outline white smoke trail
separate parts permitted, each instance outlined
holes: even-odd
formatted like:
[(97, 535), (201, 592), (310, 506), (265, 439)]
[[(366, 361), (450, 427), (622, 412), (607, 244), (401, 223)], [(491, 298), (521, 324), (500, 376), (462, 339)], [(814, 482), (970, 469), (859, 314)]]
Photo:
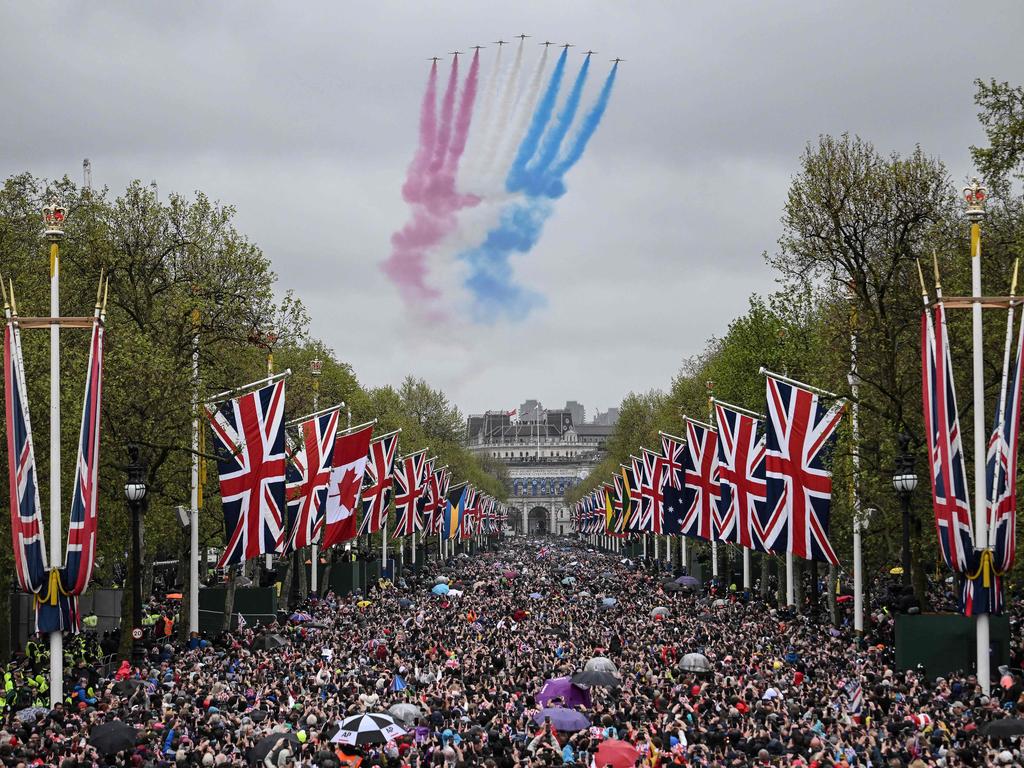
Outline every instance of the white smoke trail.
[(496, 118), (495, 129), (491, 134), (486, 145), (487, 156), (481, 173), (482, 179), (482, 188), (485, 194), (494, 194), (504, 190), (504, 178), (495, 182), (496, 156), (508, 132), (508, 125), (515, 103), (521, 96), (520, 75), (524, 49), (524, 40), (521, 39), (512, 65), (507, 76), (501, 92), (501, 106)]
[(504, 140), (495, 150), (492, 157), (492, 162), (488, 169), (489, 174), (500, 174), (500, 188), (504, 190), (505, 178), (516, 152), (539, 101), (544, 71), (548, 57), (548, 47), (545, 45), (544, 51), (530, 80), (529, 86), (517, 101), (514, 121), (510, 119), (510, 111), (505, 114), (503, 124), (511, 126), (504, 132)]
[(500, 76), (503, 46), (499, 46), (494, 65), (489, 76), (479, 114), (475, 119), (476, 124), (482, 126), (480, 130), (472, 132), (461, 166), (459, 176), (459, 189), (465, 191), (475, 191), (485, 157), (485, 153), (490, 144), (489, 136), (494, 132), (494, 108)]

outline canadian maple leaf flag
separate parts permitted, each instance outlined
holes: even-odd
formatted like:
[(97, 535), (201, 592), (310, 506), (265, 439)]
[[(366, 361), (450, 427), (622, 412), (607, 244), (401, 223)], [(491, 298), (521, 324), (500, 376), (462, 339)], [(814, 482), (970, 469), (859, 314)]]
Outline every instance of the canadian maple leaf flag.
[(322, 549), (356, 538), (358, 529), (357, 511), (360, 504), (361, 491), (373, 428), (369, 426), (358, 431), (337, 438), (334, 451), (334, 460), (325, 508), (325, 526), (322, 544)]

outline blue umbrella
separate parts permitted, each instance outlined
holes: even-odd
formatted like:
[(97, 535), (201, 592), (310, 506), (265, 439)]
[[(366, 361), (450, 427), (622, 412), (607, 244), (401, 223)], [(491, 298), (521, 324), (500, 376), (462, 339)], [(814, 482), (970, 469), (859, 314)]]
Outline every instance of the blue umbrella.
[(529, 594), (529, 597), (534, 600), (538, 600), (543, 599), (543, 595), (539, 593), (535, 592)]
[(698, 579), (692, 576), (686, 575), (682, 575), (675, 579), (675, 583), (687, 587), (696, 588), (700, 586), (700, 583)]
[(558, 730), (564, 732), (574, 732), (583, 730), (589, 727), (591, 723), (587, 717), (576, 710), (562, 707), (550, 707), (542, 709), (534, 715), (533, 720), (539, 724), (543, 724), (546, 718), (550, 717), (551, 724)]
[(613, 607), (617, 604), (617, 599), (609, 597), (604, 597), (600, 603), (600, 607), (604, 609), (609, 609)]
[(436, 595), (446, 595), (450, 590), (447, 584), (436, 584), (431, 590), (432, 593)]
[(390, 686), (390, 690), (394, 692), (401, 691), (408, 687), (402, 676), (396, 674)]

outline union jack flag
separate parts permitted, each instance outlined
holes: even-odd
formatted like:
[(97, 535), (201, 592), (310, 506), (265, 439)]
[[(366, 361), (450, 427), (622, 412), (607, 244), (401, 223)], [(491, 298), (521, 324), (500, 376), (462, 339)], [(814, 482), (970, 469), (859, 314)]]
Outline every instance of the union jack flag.
[(396, 525), (392, 537), (409, 536), (422, 529), (422, 522), (419, 517), (419, 503), (423, 493), (425, 473), (427, 464), (425, 449), (401, 458), (394, 478), (394, 501), (396, 512)]
[(660, 433), (662, 446), (663, 470), (665, 484), (677, 490), (682, 490), (682, 458), (685, 440), (663, 432)]
[[(946, 565), (955, 572), (966, 573), (971, 569), (973, 554), (973, 541), (965, 464), (946, 327), (944, 307), (940, 302), (935, 309), (935, 325), (926, 309), (922, 318), (922, 349), (924, 422), (930, 458), (929, 465), (932, 484), (933, 507), (940, 549)], [(944, 359), (942, 365), (937, 364), (939, 355)]]
[(9, 498), (15, 566), (19, 587), (26, 592), (38, 595), (47, 585), (48, 567), (27, 397), (19, 331), (8, 309), (4, 340), (4, 372), (7, 437), (7, 454), (9, 469)]
[(683, 460), (683, 489), (681, 493), (681, 500), (683, 511), (681, 528), (684, 535), (711, 541), (717, 539), (714, 521), (719, 490), (717, 455), (717, 432), (687, 418), (686, 422), (687, 436)]
[(988, 526), (987, 554), (974, 553), (972, 568), (978, 572), (970, 574), (963, 585), (962, 602), (965, 614), (969, 616), (985, 612), (999, 615), (1003, 609), (1002, 576), (1013, 566), (1015, 551), (1016, 482), (1021, 395), (1021, 368), (1024, 349), (1024, 323), (1018, 336), (1015, 361), (1010, 371), (1010, 346), (1014, 313), (1012, 307), (1008, 313), (1003, 381), (993, 429), (988, 445), (986, 467), (986, 507)]
[(228, 401), (207, 415), (215, 438), (222, 503), (228, 540), (226, 547), (218, 562), (217, 568), (255, 558), (260, 555), (281, 552), (284, 545), (285, 478), (286, 470), (284, 421), (285, 382), (282, 380)]
[(996, 570), (1003, 574), (1013, 566), (1015, 551), (1016, 483), (1022, 388), (1022, 364), (1024, 360), (1024, 323), (1021, 323), (1015, 352), (1016, 358), (1007, 383), (989, 446), (989, 458), (987, 467), (989, 495), (989, 547), (993, 549)]
[(638, 475), (640, 485), (639, 490), (641, 514), (637, 523), (638, 530), (661, 534), (663, 526), (664, 514), (664, 497), (662, 484), (663, 464), (663, 457), (644, 448), (642, 459), (634, 459), (634, 470)]
[(21, 589), (36, 595), (36, 625), (38, 632), (79, 631), (78, 597), (88, 586), (94, 565), (97, 524), (97, 484), (99, 460), (99, 433), (104, 347), (104, 324), (98, 308), (93, 321), (72, 502), (64, 565), (49, 579), (32, 438), (19, 328), (9, 309), (5, 308), (6, 320), (4, 348), (5, 411), (8, 437), (9, 486), (12, 532), (16, 575)]
[(469, 539), (474, 535), (476, 527), (476, 519), (479, 509), (480, 492), (472, 486), (467, 486), (467, 493), (465, 497), (465, 505), (460, 526), (461, 539)]
[(766, 512), (769, 523), (764, 526), (767, 547), (772, 552), (788, 551), (804, 559), (822, 560), (839, 565), (828, 538), (832, 482), (831, 473), (823, 467), (825, 457), (835, 443), (835, 432), (843, 413), (844, 404), (841, 400), (827, 410), (820, 404), (818, 395), (808, 390), (767, 376), (766, 460)]
[(398, 431), (371, 441), (368, 459), (364, 472), (364, 484), (361, 501), (363, 509), (363, 516), (358, 535), (377, 533), (383, 526), (390, 501), (392, 489), (392, 476), (398, 444)]
[(300, 426), (304, 445), (290, 454), (291, 462), (288, 468), (286, 492), (288, 513), (291, 527), (284, 551), (285, 555), (319, 541), (324, 524), (326, 501), (331, 479), (339, 415), (336, 410), (303, 422)]
[(644, 516), (643, 503), (643, 496), (641, 490), (644, 474), (643, 460), (635, 456), (630, 456), (630, 466), (625, 468), (625, 473), (627, 477), (630, 508), (629, 530), (634, 533), (642, 530), (642, 521)]
[(720, 485), (719, 516), (720, 538), (748, 548), (764, 549), (759, 532), (759, 513), (763, 514), (766, 495), (765, 460), (765, 443), (759, 420), (736, 411), (724, 404), (715, 402), (718, 431), (718, 468)]
[(439, 468), (429, 472), (425, 485), (423, 506), (421, 513), (424, 522), (425, 530), (428, 534), (438, 534), (440, 530), (443, 503), (445, 496), (442, 490), (446, 468)]
[(86, 385), (84, 398), (72, 504), (70, 516), (65, 563), (60, 575), (62, 590), (67, 595), (81, 595), (90, 582), (94, 565), (97, 528), (97, 497), (99, 458), (99, 435), (104, 346), (104, 324), (98, 318), (93, 325)]

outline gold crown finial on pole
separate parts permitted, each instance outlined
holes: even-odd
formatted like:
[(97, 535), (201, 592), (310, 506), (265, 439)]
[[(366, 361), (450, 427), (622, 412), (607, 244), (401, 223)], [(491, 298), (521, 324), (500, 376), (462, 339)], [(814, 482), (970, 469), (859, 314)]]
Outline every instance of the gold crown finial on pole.
[(322, 373), (323, 361), (317, 357), (310, 361), (310, 374), (315, 377), (319, 377)]
[(987, 193), (984, 187), (980, 183), (978, 179), (973, 178), (971, 184), (963, 188), (963, 196), (967, 203), (966, 216), (972, 222), (978, 222), (984, 217), (985, 211), (985, 203), (987, 199)]
[(63, 239), (66, 216), (67, 211), (65, 207), (58, 203), (55, 199), (51, 199), (49, 203), (42, 208), (42, 217), (44, 225), (44, 235), (50, 242), (58, 242)]

